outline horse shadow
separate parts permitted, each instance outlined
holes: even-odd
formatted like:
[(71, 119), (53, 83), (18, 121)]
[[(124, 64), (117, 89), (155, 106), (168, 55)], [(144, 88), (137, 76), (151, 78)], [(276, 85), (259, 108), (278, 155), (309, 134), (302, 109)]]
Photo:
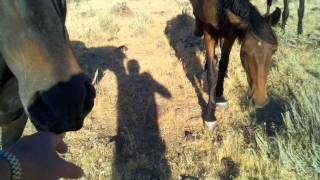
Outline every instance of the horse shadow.
[(172, 48), (173, 48), (175, 52), (175, 56), (181, 61), (186, 76), (192, 85), (196, 94), (198, 99), (198, 103), (201, 108), (202, 112), (202, 117), (205, 118), (206, 106), (206, 102), (204, 98), (202, 93), (202, 89), (201, 85), (203, 70), (204, 69), (200, 59), (197, 55), (198, 51), (204, 52), (204, 48), (203, 46), (202, 39), (193, 35), (193, 33), (195, 22), (194, 18), (184, 12), (183, 12), (172, 19), (167, 21), (167, 25), (164, 32), (168, 39)]
[(126, 57), (125, 53), (126, 47), (122, 46), (118, 47), (108, 47), (88, 48), (81, 42), (72, 42), (72, 46), (80, 64), (90, 77), (95, 77), (100, 76), (96, 79), (102, 79), (103, 73), (96, 74), (98, 68), (101, 72), (108, 70), (113, 72), (117, 81), (118, 98), (117, 99), (117, 134), (112, 138), (115, 145), (115, 149), (113, 159), (113, 166), (112, 179), (171, 179), (171, 174), (170, 169), (167, 161), (165, 157), (165, 152), (166, 148), (165, 143), (160, 134), (160, 130), (158, 122), (158, 111), (155, 96), (156, 93), (167, 99), (171, 98), (171, 93), (162, 85), (155, 80), (149, 72), (140, 72), (139, 60), (131, 59), (126, 62)]
[(108, 69), (114, 72), (118, 72), (118, 74), (122, 74), (125, 70), (122, 72), (116, 68), (121, 69), (119, 63), (123, 63), (122, 62), (126, 57), (124, 52), (126, 47), (124, 46), (117, 47), (113, 46), (102, 47), (94, 48), (87, 48), (85, 44), (83, 42), (79, 41), (72, 41), (71, 44), (74, 53), (78, 61), (78, 62), (81, 67), (86, 73), (94, 82), (93, 83), (99, 84), (100, 80), (102, 79), (104, 75), (103, 72)]

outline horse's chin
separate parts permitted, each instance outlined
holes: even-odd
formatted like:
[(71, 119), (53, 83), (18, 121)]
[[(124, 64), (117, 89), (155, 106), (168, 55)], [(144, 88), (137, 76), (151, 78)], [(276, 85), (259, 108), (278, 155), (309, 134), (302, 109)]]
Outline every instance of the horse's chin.
[(72, 121), (75, 122), (77, 123), (67, 124), (65, 123), (70, 122), (68, 119), (64, 119), (63, 121), (57, 121), (56, 119), (52, 118), (46, 118), (46, 124), (43, 124), (44, 121), (40, 119), (35, 119), (34, 117), (30, 116), (31, 121), (37, 131), (42, 132), (50, 132), (58, 134), (60, 134), (71, 131), (76, 131), (80, 130), (83, 126), (83, 124), (84, 118), (82, 117), (77, 118), (77, 120)]
[(268, 105), (269, 101), (269, 99), (266, 99), (263, 103), (259, 103), (258, 105), (258, 103), (254, 103), (255, 108), (257, 109), (261, 109)]
[[(267, 97), (264, 101), (257, 101), (252, 97), (250, 97), (249, 100), (250, 106), (253, 106), (257, 109), (261, 109), (265, 107), (267, 104), (268, 106), (269, 100)], [(260, 103), (261, 102), (263, 103)]]

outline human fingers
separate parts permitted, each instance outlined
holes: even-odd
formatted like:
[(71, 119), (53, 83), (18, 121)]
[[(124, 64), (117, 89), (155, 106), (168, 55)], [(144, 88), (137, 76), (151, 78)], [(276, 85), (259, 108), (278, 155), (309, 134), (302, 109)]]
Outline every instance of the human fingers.
[(59, 172), (58, 172), (61, 176), (61, 177), (74, 179), (81, 178), (84, 174), (83, 169), (78, 166), (70, 162), (66, 161), (62, 159), (61, 158), (59, 165)]

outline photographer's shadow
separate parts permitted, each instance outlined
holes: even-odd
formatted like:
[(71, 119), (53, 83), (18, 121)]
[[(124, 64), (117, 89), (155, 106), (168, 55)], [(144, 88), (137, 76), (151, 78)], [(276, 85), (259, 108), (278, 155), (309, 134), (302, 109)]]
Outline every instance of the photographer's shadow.
[(118, 91), (117, 106), (117, 135), (113, 138), (115, 142), (115, 149), (113, 163), (112, 179), (171, 179), (171, 172), (167, 161), (165, 157), (166, 146), (164, 141), (161, 137), (158, 120), (158, 111), (155, 96), (156, 92), (166, 99), (172, 98), (170, 92), (162, 85), (155, 80), (150, 73), (146, 72), (140, 73), (140, 66), (137, 60), (129, 60), (126, 67), (124, 62), (126, 57), (124, 52), (127, 47), (108, 47), (88, 48), (81, 42), (72, 42), (73, 47), (80, 64), (91, 77), (97, 77), (97, 69), (100, 69), (100, 73), (97, 79), (101, 79), (105, 70), (109, 70), (113, 72), (116, 78)]

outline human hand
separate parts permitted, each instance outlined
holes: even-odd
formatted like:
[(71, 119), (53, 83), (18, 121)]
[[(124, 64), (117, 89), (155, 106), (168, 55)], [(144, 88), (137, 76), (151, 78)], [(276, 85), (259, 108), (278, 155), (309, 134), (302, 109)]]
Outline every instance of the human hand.
[(56, 180), (62, 177), (74, 179), (82, 177), (84, 174), (82, 169), (74, 164), (66, 161), (59, 157), (57, 153), (66, 153), (68, 149), (67, 146), (63, 140), (61, 135), (45, 132), (41, 132), (22, 138), (8, 150), (16, 155), (19, 160), (21, 164), (22, 171), (22, 175), (21, 180)]

